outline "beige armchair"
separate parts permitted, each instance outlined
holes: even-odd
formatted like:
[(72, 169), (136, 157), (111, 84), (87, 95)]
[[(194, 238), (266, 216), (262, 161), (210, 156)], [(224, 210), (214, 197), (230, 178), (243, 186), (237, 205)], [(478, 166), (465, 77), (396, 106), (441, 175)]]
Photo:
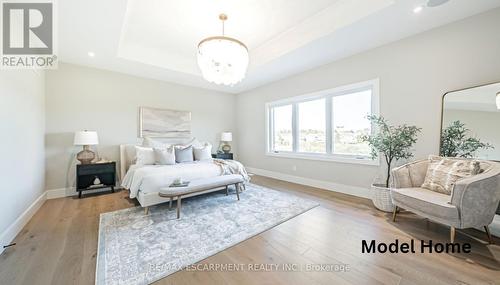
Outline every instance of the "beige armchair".
[(453, 244), (455, 237), (455, 229), (460, 229), (476, 227), (484, 227), (489, 242), (493, 243), (488, 226), (493, 220), (500, 198), (500, 163), (488, 161), (480, 161), (480, 166), (483, 172), (479, 174), (458, 180), (453, 187), (452, 196), (435, 192), (421, 187), (425, 179), (426, 172), (429, 164), (429, 160), (421, 160), (392, 169), (393, 184), (391, 195), (395, 208), (393, 214), (393, 221), (395, 221), (398, 208), (402, 208), (434, 221), (450, 226), (450, 239)]

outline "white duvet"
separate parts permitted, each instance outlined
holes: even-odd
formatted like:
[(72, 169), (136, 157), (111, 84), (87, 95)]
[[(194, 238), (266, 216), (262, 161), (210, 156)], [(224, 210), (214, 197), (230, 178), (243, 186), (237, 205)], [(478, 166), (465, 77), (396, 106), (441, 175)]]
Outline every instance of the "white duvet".
[(140, 190), (143, 193), (158, 192), (161, 187), (165, 187), (172, 183), (174, 179), (178, 178), (189, 181), (192, 180), (219, 176), (223, 174), (223, 170), (220, 165), (215, 164), (212, 160), (208, 161), (198, 161), (190, 163), (183, 163), (172, 165), (131, 165), (122, 181), (122, 187), (130, 190), (130, 198), (136, 198)]

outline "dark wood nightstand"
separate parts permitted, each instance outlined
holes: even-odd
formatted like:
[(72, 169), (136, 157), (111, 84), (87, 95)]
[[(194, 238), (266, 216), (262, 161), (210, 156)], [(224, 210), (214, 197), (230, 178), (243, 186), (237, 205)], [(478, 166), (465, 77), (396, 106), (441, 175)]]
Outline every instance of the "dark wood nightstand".
[[(82, 164), (78, 164), (76, 168), (76, 189), (78, 193), (78, 197), (81, 198), (82, 192), (87, 191), (105, 188), (110, 188), (113, 193), (116, 182), (116, 162), (110, 162), (108, 163)], [(97, 177), (100, 181), (100, 184), (94, 186), (94, 182)]]
[(233, 160), (233, 153), (215, 153), (217, 154), (212, 154), (212, 158), (222, 159)]

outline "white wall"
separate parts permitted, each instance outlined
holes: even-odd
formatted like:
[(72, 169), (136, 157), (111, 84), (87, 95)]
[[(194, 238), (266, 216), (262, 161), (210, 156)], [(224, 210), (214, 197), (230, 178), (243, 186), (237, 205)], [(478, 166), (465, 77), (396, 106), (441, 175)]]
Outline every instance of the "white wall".
[[(45, 124), (44, 93), (44, 73), (30, 70), (0, 70), (0, 133), (2, 134), (0, 152), (1, 161), (0, 166), (1, 190), (2, 196), (0, 200), (0, 247), (10, 242), (45, 199), (39, 199), (44, 193), (44, 128)], [(29, 209), (34, 204), (34, 208)]]
[[(440, 127), (441, 97), (445, 92), (462, 88), (496, 81), (500, 81), (500, 34), (497, 29), (500, 25), (500, 8), (487, 13), (476, 16), (357, 55), (329, 64), (242, 94), (237, 94), (237, 113), (239, 158), (247, 166), (304, 178), (348, 185), (367, 189), (380, 170), (376, 167), (352, 164), (270, 157), (265, 155), (265, 103), (271, 101), (376, 78), (380, 78), (380, 94), (381, 114), (394, 124), (408, 123), (422, 127), (423, 131), (416, 146), (416, 158), (423, 158), (429, 154), (438, 153)], [(352, 187), (345, 187), (348, 193)]]
[(214, 147), (218, 146), (220, 133), (224, 131), (235, 131), (234, 115), (235, 95), (228, 94), (148, 79), (140, 78), (119, 73), (68, 64), (60, 63), (58, 70), (47, 71), (46, 108), (46, 190), (65, 188), (69, 189), (74, 186), (75, 176), (76, 155), (82, 148), (73, 146), (73, 132), (86, 129), (98, 131), (100, 141), (97, 149), (100, 155), (113, 160), (119, 160), (119, 144), (138, 142), (138, 111), (140, 106), (145, 106), (181, 110), (188, 110), (192, 112), (192, 133), (197, 139), (211, 141)]

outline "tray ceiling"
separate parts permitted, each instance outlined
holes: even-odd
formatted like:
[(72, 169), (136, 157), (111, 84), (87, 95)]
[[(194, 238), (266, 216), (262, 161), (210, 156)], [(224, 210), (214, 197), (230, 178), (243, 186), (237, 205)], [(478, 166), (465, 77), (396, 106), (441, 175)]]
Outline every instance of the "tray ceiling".
[[(233, 93), (239, 93), (330, 62), (439, 26), (500, 6), (500, 0), (484, 0), (480, 1), (454, 0), (435, 8), (426, 8), (417, 15), (412, 10), (426, 1), (419, 0), (238, 0), (218, 0), (214, 1), (200, 0), (105, 0), (66, 0), (58, 2), (59, 57), (61, 61), (121, 72), (138, 76)], [(249, 47), (250, 64), (247, 76), (241, 83), (231, 87), (220, 86), (208, 83), (201, 78), (196, 61), (196, 46), (202, 38), (221, 34), (221, 25), (218, 16), (222, 11), (230, 16), (226, 24), (226, 35), (239, 39)], [(95, 56), (89, 57), (88, 52), (93, 52)]]
[(218, 15), (223, 12), (229, 16), (225, 29), (227, 35), (243, 41), (249, 49), (250, 57), (250, 69), (266, 63), (340, 28), (393, 4), (393, 0), (373, 0), (369, 1), (349, 0), (269, 0), (265, 1), (245, 0), (238, 1), (162, 0), (129, 0), (117, 56), (168, 69), (195, 75), (200, 75), (196, 60), (197, 45), (203, 38), (221, 34), (221, 23), (218, 19)]

